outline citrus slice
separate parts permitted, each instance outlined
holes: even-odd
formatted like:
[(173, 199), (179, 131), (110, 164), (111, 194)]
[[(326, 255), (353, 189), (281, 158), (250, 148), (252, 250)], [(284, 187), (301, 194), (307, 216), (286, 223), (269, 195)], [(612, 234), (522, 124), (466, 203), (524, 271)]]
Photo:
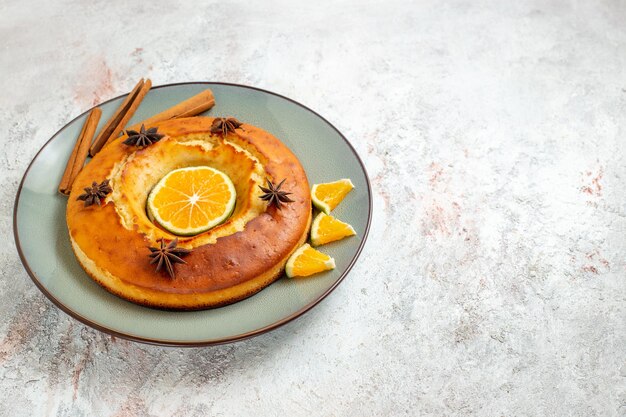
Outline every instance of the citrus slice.
[(224, 222), (230, 215), (235, 207), (236, 193), (234, 186), (229, 177), (220, 171), (206, 166), (200, 166), (177, 169), (170, 172), (161, 179), (152, 190), (147, 200), (148, 214), (152, 220), (168, 231), (177, 235), (187, 236), (199, 234), (212, 228)]
[(322, 212), (317, 215), (312, 224), (311, 233), (311, 243), (315, 246), (319, 246), (324, 244), (342, 239), (346, 237), (355, 235), (356, 233), (352, 226), (333, 217)]
[(354, 187), (350, 179), (341, 179), (334, 182), (318, 184), (314, 184), (311, 191), (312, 201), (315, 207), (326, 214), (330, 214), (330, 211), (334, 209)]
[(335, 267), (335, 262), (333, 258), (313, 248), (308, 244), (304, 244), (293, 253), (288, 260), (285, 271), (288, 277), (307, 276), (324, 271), (334, 269)]

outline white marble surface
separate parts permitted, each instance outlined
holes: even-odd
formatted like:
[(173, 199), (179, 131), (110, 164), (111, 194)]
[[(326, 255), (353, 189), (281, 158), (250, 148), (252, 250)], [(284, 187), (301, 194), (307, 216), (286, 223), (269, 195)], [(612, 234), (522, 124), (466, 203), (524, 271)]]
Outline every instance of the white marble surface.
[[(443, 1), (187, 2), (67, 1), (0, 0), (0, 236), (5, 243), (0, 250), (0, 416), (367, 416), (426, 415), (537, 416), (626, 416), (626, 195), (624, 191), (626, 123), (626, 1)], [(155, 84), (193, 80), (216, 80), (253, 85), (287, 95), (321, 113), (346, 134), (364, 159), (372, 180), (376, 208), (370, 239), (356, 268), (337, 290), (309, 314), (274, 332), (232, 345), (189, 350), (147, 346), (116, 339), (86, 327), (59, 311), (37, 290), (20, 264), (12, 238), (12, 209), (17, 186), (31, 158), (56, 130), (93, 104), (128, 91), (141, 76), (149, 76)]]

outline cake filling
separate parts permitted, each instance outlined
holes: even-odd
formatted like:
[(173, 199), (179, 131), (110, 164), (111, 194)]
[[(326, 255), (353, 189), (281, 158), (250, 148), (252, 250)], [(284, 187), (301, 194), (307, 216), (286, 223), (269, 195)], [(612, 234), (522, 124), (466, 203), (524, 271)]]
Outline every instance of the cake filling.
[[(172, 239), (179, 236), (181, 246), (191, 248), (207, 244), (215, 243), (218, 238), (242, 231), (248, 222), (265, 211), (266, 205), (259, 197), (262, 193), (258, 186), (263, 185), (266, 175), (264, 165), (248, 151), (237, 145), (210, 134), (189, 134), (175, 137), (168, 136), (148, 147), (136, 151), (115, 165), (109, 176), (113, 191), (107, 198), (114, 203), (121, 225), (128, 230), (136, 230), (155, 242), (160, 238)], [(147, 209), (149, 195), (160, 181), (173, 171), (193, 167), (207, 167), (220, 171), (231, 181), (234, 188), (235, 200), (228, 215), (215, 224), (207, 221), (208, 226), (199, 224), (189, 226), (190, 231), (169, 226), (164, 222), (153, 222)], [(191, 193), (189, 201), (200, 198)]]

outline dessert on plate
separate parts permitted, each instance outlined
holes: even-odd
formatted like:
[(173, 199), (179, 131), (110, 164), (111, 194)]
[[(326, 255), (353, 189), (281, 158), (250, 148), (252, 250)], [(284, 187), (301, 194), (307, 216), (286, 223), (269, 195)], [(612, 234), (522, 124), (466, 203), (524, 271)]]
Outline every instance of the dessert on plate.
[[(295, 155), (274, 136), (252, 125), (241, 124), (235, 129), (211, 129), (224, 120), (207, 117), (173, 119), (153, 126), (152, 138), (140, 133), (129, 137), (128, 133), (109, 143), (84, 167), (74, 182), (67, 207), (67, 222), (73, 249), (81, 265), (92, 278), (109, 291), (133, 302), (153, 307), (187, 310), (208, 308), (232, 303), (258, 292), (279, 277), (290, 255), (306, 241), (311, 221), (311, 203), (309, 186), (305, 172)], [(182, 229), (167, 225), (151, 220), (150, 209), (146, 209), (151, 192), (159, 182), (174, 171), (192, 167), (208, 167), (218, 171), (230, 179), (235, 193), (232, 213), (219, 224), (207, 230), (192, 228), (189, 235)], [(179, 210), (189, 212), (191, 222), (199, 199), (211, 198), (199, 192), (204, 178), (195, 179), (188, 174), (189, 190), (196, 186), (198, 193), (182, 195), (188, 190), (175, 191), (188, 201), (170, 203)], [(289, 192), (288, 203), (269, 204), (261, 187), (278, 187)], [(88, 196), (96, 193), (84, 189), (97, 188), (104, 183), (104, 190), (96, 204), (86, 204)], [(153, 253), (161, 254), (161, 271), (155, 271), (155, 265)]]
[[(306, 173), (295, 155), (277, 138), (265, 130), (232, 118), (196, 116), (215, 104), (210, 89), (147, 120), (139, 126), (122, 129), (152, 84), (142, 80), (106, 124), (92, 143), (100, 115), (100, 109), (94, 109), (88, 118), (69, 160), (59, 190), (69, 196), (66, 213), (70, 241), (77, 260), (89, 276), (108, 291), (134, 303), (151, 307), (176, 310), (194, 310), (218, 307), (239, 301), (258, 292), (286, 273), (290, 277), (306, 276), (335, 268), (334, 259), (307, 244), (312, 222), (312, 203), (321, 211), (313, 225), (311, 244), (318, 246), (354, 235), (352, 227), (329, 214), (353, 187), (349, 179), (314, 185), (311, 192)], [(88, 150), (93, 158), (84, 166)]]

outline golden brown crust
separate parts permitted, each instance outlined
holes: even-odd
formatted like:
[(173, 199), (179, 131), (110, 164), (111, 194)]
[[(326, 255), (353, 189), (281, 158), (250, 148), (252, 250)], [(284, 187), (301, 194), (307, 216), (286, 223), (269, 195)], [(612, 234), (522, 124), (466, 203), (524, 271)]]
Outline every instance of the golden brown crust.
[[(256, 127), (244, 124), (240, 136), (231, 139), (261, 160), (268, 175), (275, 179), (287, 178), (284, 188), (290, 191), (295, 202), (284, 206), (280, 211), (271, 207), (247, 223), (242, 231), (218, 238), (215, 244), (198, 245), (185, 259), (187, 264), (176, 264), (176, 279), (170, 279), (167, 274), (155, 273), (154, 266), (149, 264), (147, 247), (156, 244), (144, 234), (125, 228), (112, 201), (101, 207), (95, 206), (85, 207), (81, 201), (75, 201), (79, 193), (94, 180), (102, 180), (110, 174), (115, 165), (134, 150), (122, 144), (124, 136), (108, 144), (83, 170), (74, 183), (67, 210), (67, 221), (74, 250), (78, 260), (92, 278), (111, 292), (136, 303), (153, 307), (186, 310), (216, 307), (238, 301), (259, 291), (278, 278), (290, 254), (306, 240), (311, 220), (310, 192), (305, 172), (294, 154), (275, 137)], [(158, 125), (160, 132), (173, 137), (208, 131), (214, 118), (196, 117), (163, 122)]]

